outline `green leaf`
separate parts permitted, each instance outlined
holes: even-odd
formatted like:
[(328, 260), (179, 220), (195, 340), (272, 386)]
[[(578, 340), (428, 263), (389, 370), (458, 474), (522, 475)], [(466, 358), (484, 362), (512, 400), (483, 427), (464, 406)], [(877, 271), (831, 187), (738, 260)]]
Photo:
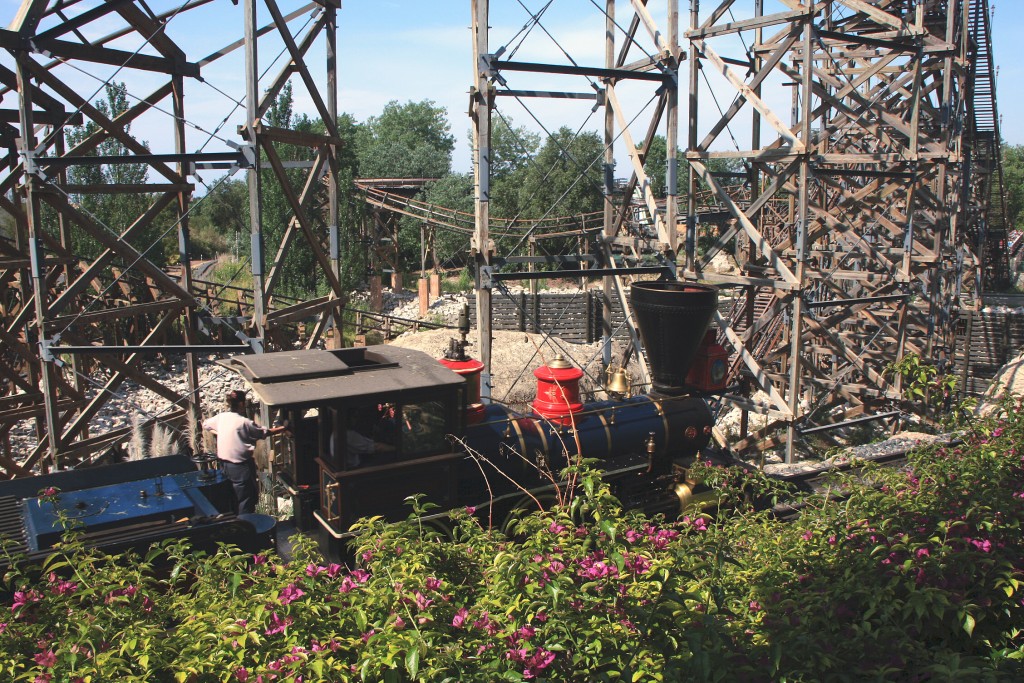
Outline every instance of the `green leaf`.
[(419, 647), (415, 647), (407, 653), (405, 662), (406, 668), (412, 678), (415, 679), (418, 674), (420, 659)]
[(968, 636), (972, 636), (974, 628), (976, 624), (974, 617), (970, 614), (966, 612), (964, 620), (963, 627)]
[(557, 584), (553, 583), (548, 583), (545, 588), (548, 593), (552, 596), (552, 606), (557, 607), (562, 590)]

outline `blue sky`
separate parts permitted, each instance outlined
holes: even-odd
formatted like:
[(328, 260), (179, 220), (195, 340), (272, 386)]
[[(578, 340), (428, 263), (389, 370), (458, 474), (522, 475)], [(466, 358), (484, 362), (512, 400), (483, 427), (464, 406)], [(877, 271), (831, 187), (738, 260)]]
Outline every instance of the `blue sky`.
[[(466, 115), (472, 72), (469, 0), (344, 0), (339, 17), (339, 108), (361, 120), (379, 112), (386, 102), (429, 99), (446, 108), (457, 143), (454, 162), (456, 170), (469, 170), (470, 155), (467, 139), (470, 123)], [(235, 105), (245, 95), (240, 51), (203, 70), (208, 84), (186, 84), (187, 116), (194, 125), (189, 134), (189, 148), (222, 151), (228, 140), (238, 141), (234, 129), (241, 121), (241, 110)], [(521, 61), (566, 61), (562, 49), (582, 64), (603, 64), (603, 17), (593, 0), (554, 0), (543, 24), (560, 45), (535, 28), (515, 55)], [(994, 52), (999, 73), (998, 92), (1004, 140), (1024, 145), (1024, 61), (1019, 52), (1024, 33), (1024, 1), (1000, 0), (995, 3)], [(226, 0), (216, 2), (172, 21), (171, 34), (191, 57), (204, 55), (242, 35), (242, 11)], [(529, 100), (528, 109), (505, 97), (501, 102), (503, 114), (517, 124), (541, 131), (564, 125), (600, 130), (600, 114), (592, 114), (589, 102)], [(503, 44), (515, 48), (517, 31), (530, 19), (523, 6), (536, 10), (548, 0), (491, 0), (492, 50)], [(167, 113), (155, 112), (134, 124), (133, 132), (157, 149), (169, 143)], [(516, 75), (510, 87), (586, 91), (590, 86), (579, 78), (571, 81)], [(65, 70), (61, 75), (86, 94), (99, 90), (110, 71), (102, 66), (84, 73)], [(627, 108), (642, 119), (653, 93), (649, 88), (623, 86), (622, 98)], [(122, 72), (132, 96), (146, 96), (160, 81), (145, 74)], [(788, 119), (790, 90), (778, 84), (768, 88), (764, 99)], [(261, 43), (262, 64), (275, 73), (281, 62), (270, 65), (281, 44)], [(747, 131), (737, 130), (719, 140), (725, 146), (745, 146)], [(20, 0), (0, 0), (7, 16), (0, 19), (5, 26), (15, 14)], [(153, 0), (149, 5), (157, 12), (173, 10), (182, 0)], [(309, 58), (319, 79), (322, 75), (323, 49), (316, 47)], [(715, 115), (713, 98), (702, 94), (702, 122)], [(652, 14), (663, 24), (665, 0), (649, 0)], [(313, 105), (297, 88), (297, 109), (313, 115)], [(742, 57), (741, 45), (723, 43), (722, 52)], [(680, 0), (681, 22), (686, 25), (689, 1)], [(279, 0), (285, 13), (305, 3)], [(753, 2), (737, 1), (736, 18), (743, 18), (741, 11)], [(621, 22), (628, 20), (625, 0), (619, 0)], [(627, 174), (626, 161), (620, 158), (617, 175)], [(77, 7), (86, 8), (97, 4), (96, 0), (83, 0)], [(705, 88), (727, 91), (709, 80)], [(777, 11), (771, 7), (778, 0), (767, 0), (766, 12)], [(715, 3), (704, 0), (705, 12)], [(685, 142), (685, 110), (681, 118)], [(13, 106), (8, 96), (3, 106)], [(106, 30), (96, 27), (97, 36)], [(135, 49), (127, 43), (121, 49)]]

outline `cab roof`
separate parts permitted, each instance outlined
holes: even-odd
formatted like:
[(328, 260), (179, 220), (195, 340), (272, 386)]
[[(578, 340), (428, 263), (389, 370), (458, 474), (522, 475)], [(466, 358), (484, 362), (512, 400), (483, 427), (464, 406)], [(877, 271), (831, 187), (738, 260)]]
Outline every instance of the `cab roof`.
[(269, 406), (279, 407), (333, 402), (356, 398), (374, 398), (388, 396), (400, 401), (407, 394), (454, 387), (464, 383), (464, 378), (445, 367), (434, 358), (423, 352), (389, 345), (379, 345), (332, 350), (302, 350), (238, 356), (216, 362), (238, 373), (250, 386), (260, 401)]

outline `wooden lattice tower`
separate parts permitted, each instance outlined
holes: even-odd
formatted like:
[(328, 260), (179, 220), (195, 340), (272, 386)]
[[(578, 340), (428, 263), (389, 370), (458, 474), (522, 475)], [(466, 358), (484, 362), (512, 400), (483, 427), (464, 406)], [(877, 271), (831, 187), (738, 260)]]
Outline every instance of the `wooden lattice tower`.
[[(342, 300), (338, 262), (336, 163), (337, 146), (336, 0), (281, 6), (274, 0), (221, 3), (206, 22), (218, 26), (229, 15), (240, 39), (210, 53), (187, 54), (189, 27), (216, 7), (207, 1), (192, 0), (156, 15), (146, 2), (77, 3), (64, 0), (25, 0), (8, 29), (0, 31), (4, 51), (0, 143), (7, 151), (0, 181), (0, 207), (9, 217), (0, 247), (0, 285), (3, 289), (3, 353), (0, 362), (0, 441), (18, 420), (37, 417), (39, 444), (31, 453), (0, 453), (0, 476), (17, 476), (37, 468), (66, 467), (91, 460), (127, 437), (128, 428), (91, 435), (89, 426), (124, 382), (133, 381), (167, 401), (166, 407), (143, 418), (168, 423), (180, 431), (189, 414), (197, 419), (201, 400), (195, 354), (228, 351), (262, 352), (277, 345), (286, 326), (298, 319), (317, 318), (310, 345), (322, 338)], [(249, 224), (239, 226), (252, 246), (252, 285), (243, 320), (229, 323), (210, 307), (193, 277), (188, 215), (200, 176), (241, 168), (249, 175)], [(331, 294), (320, 300), (288, 306), (274, 300), (283, 261), (298, 240), (307, 244)], [(315, 134), (270, 126), (264, 119), (288, 80), (314, 106), (326, 132)], [(190, 121), (186, 95), (200, 90), (209, 99), (211, 86), (242, 112), (239, 130), (217, 134)], [(68, 168), (142, 164), (147, 170), (145, 183), (130, 185), (69, 185)], [(145, 196), (145, 208), (122, 226), (110, 226), (83, 208), (78, 197), (119, 195)], [(266, 244), (261, 206), (268, 182), (279, 185), (292, 214), (279, 244)], [(140, 361), (156, 354), (187, 359), (187, 391), (179, 392), (140, 369)], [(149, 258), (154, 244), (141, 238), (156, 223), (178, 239), (178, 275), (169, 275)], [(127, 110), (112, 118), (93, 105), (105, 82), (123, 82), (130, 97)], [(163, 119), (155, 154), (130, 134), (128, 126), (146, 117)], [(285, 144), (309, 149), (301, 183), (291, 179), (278, 151)], [(220, 61), (244, 49), (244, 76), (216, 81)], [(100, 256), (84, 261), (72, 248), (74, 230), (104, 247)], [(90, 133), (70, 149), (66, 146), (68, 128), (86, 123)], [(95, 151), (107, 140), (119, 141), (125, 153), (98, 157)], [(320, 53), (317, 70), (307, 64), (307, 55)], [(108, 332), (114, 324), (123, 334), (112, 340)], [(217, 334), (217, 324), (228, 326), (227, 334)]]
[[(659, 233), (655, 246), (666, 267), (681, 278), (708, 281), (736, 294), (734, 310), (717, 318), (720, 339), (733, 354), (732, 379), (757, 391), (724, 399), (744, 411), (740, 438), (728, 444), (735, 450), (762, 450), (784, 444), (790, 460), (804, 435), (892, 415), (886, 408), (901, 397), (901, 385), (885, 371), (890, 362), (910, 352), (944, 365), (952, 360), (953, 329), (959, 307), (975, 298), (979, 285), (1001, 279), (1006, 243), (988, 203), (998, 167), (997, 137), (987, 7), (985, 0), (690, 1), (688, 28), (680, 39), (678, 1), (659, 2), (660, 24), (645, 0), (594, 4), (606, 19), (607, 62), (603, 67), (517, 65), (487, 52), (487, 2), (475, 0), (478, 77), (475, 105), (479, 178), (477, 245), (487, 245), (487, 116), (509, 71), (591, 75), (602, 80), (607, 162), (613, 162), (615, 142), (624, 146), (633, 168), (629, 188), (641, 187), (644, 208)], [(641, 75), (665, 81), (658, 110), (644, 137), (631, 134), (616, 89)], [(647, 143), (661, 125), (668, 140), (667, 202), (662, 209), (650, 194), (642, 163)], [(688, 88), (684, 189), (676, 187), (675, 143), (679, 96), (672, 82)], [(723, 250), (738, 257), (741, 272), (727, 276), (709, 269), (714, 256)], [(626, 238), (616, 208), (608, 205), (605, 244)], [(765, 415), (768, 424), (748, 435), (748, 412)], [(707, 203), (725, 209), (724, 220), (704, 217)], [(480, 266), (494, 256), (481, 251)], [(616, 4), (629, 8), (615, 17)]]

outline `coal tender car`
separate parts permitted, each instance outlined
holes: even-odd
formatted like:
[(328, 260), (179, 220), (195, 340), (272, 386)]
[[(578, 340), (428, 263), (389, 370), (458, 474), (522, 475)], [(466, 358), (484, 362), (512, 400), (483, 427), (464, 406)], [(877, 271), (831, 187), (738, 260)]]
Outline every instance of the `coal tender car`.
[(317, 529), (326, 553), (340, 555), (356, 519), (377, 514), (395, 520), (409, 515), (407, 497), (418, 494), (445, 510), (468, 506), (500, 525), (511, 510), (555, 498), (548, 472), (556, 476), (578, 454), (598, 460), (615, 494), (628, 506), (675, 515), (693, 494), (684, 468), (709, 443), (713, 419), (701, 394), (721, 389), (726, 356), (706, 331), (716, 308), (717, 292), (713, 287), (670, 281), (634, 283), (631, 300), (652, 371), (653, 390), (647, 395), (594, 402), (582, 402), (577, 383), (584, 373), (559, 357), (535, 371), (538, 392), (530, 413), (524, 415), (499, 404), (480, 404), (479, 381), (482, 364), (463, 355), (464, 344), (455, 343), (447, 357), (439, 361), (421, 352), (387, 345), (331, 350), (300, 350), (234, 357), (220, 362), (238, 373), (277, 418), (290, 420), (293, 436), (278, 443), (275, 470), (280, 484), (292, 496), (296, 521), (301, 530)]
[[(143, 553), (154, 543), (166, 539), (187, 538), (196, 550), (215, 551), (220, 543), (233, 544), (247, 553), (274, 547), (275, 519), (265, 515), (234, 515), (235, 501), (230, 483), (217, 470), (197, 469), (197, 463), (182, 454), (169, 456), (60, 472), (0, 482), (0, 536), (6, 540), (8, 554), (39, 558), (49, 555), (68, 529), (78, 532), (83, 545), (114, 553), (132, 550)], [(0, 568), (6, 563), (6, 554), (0, 557)]]

